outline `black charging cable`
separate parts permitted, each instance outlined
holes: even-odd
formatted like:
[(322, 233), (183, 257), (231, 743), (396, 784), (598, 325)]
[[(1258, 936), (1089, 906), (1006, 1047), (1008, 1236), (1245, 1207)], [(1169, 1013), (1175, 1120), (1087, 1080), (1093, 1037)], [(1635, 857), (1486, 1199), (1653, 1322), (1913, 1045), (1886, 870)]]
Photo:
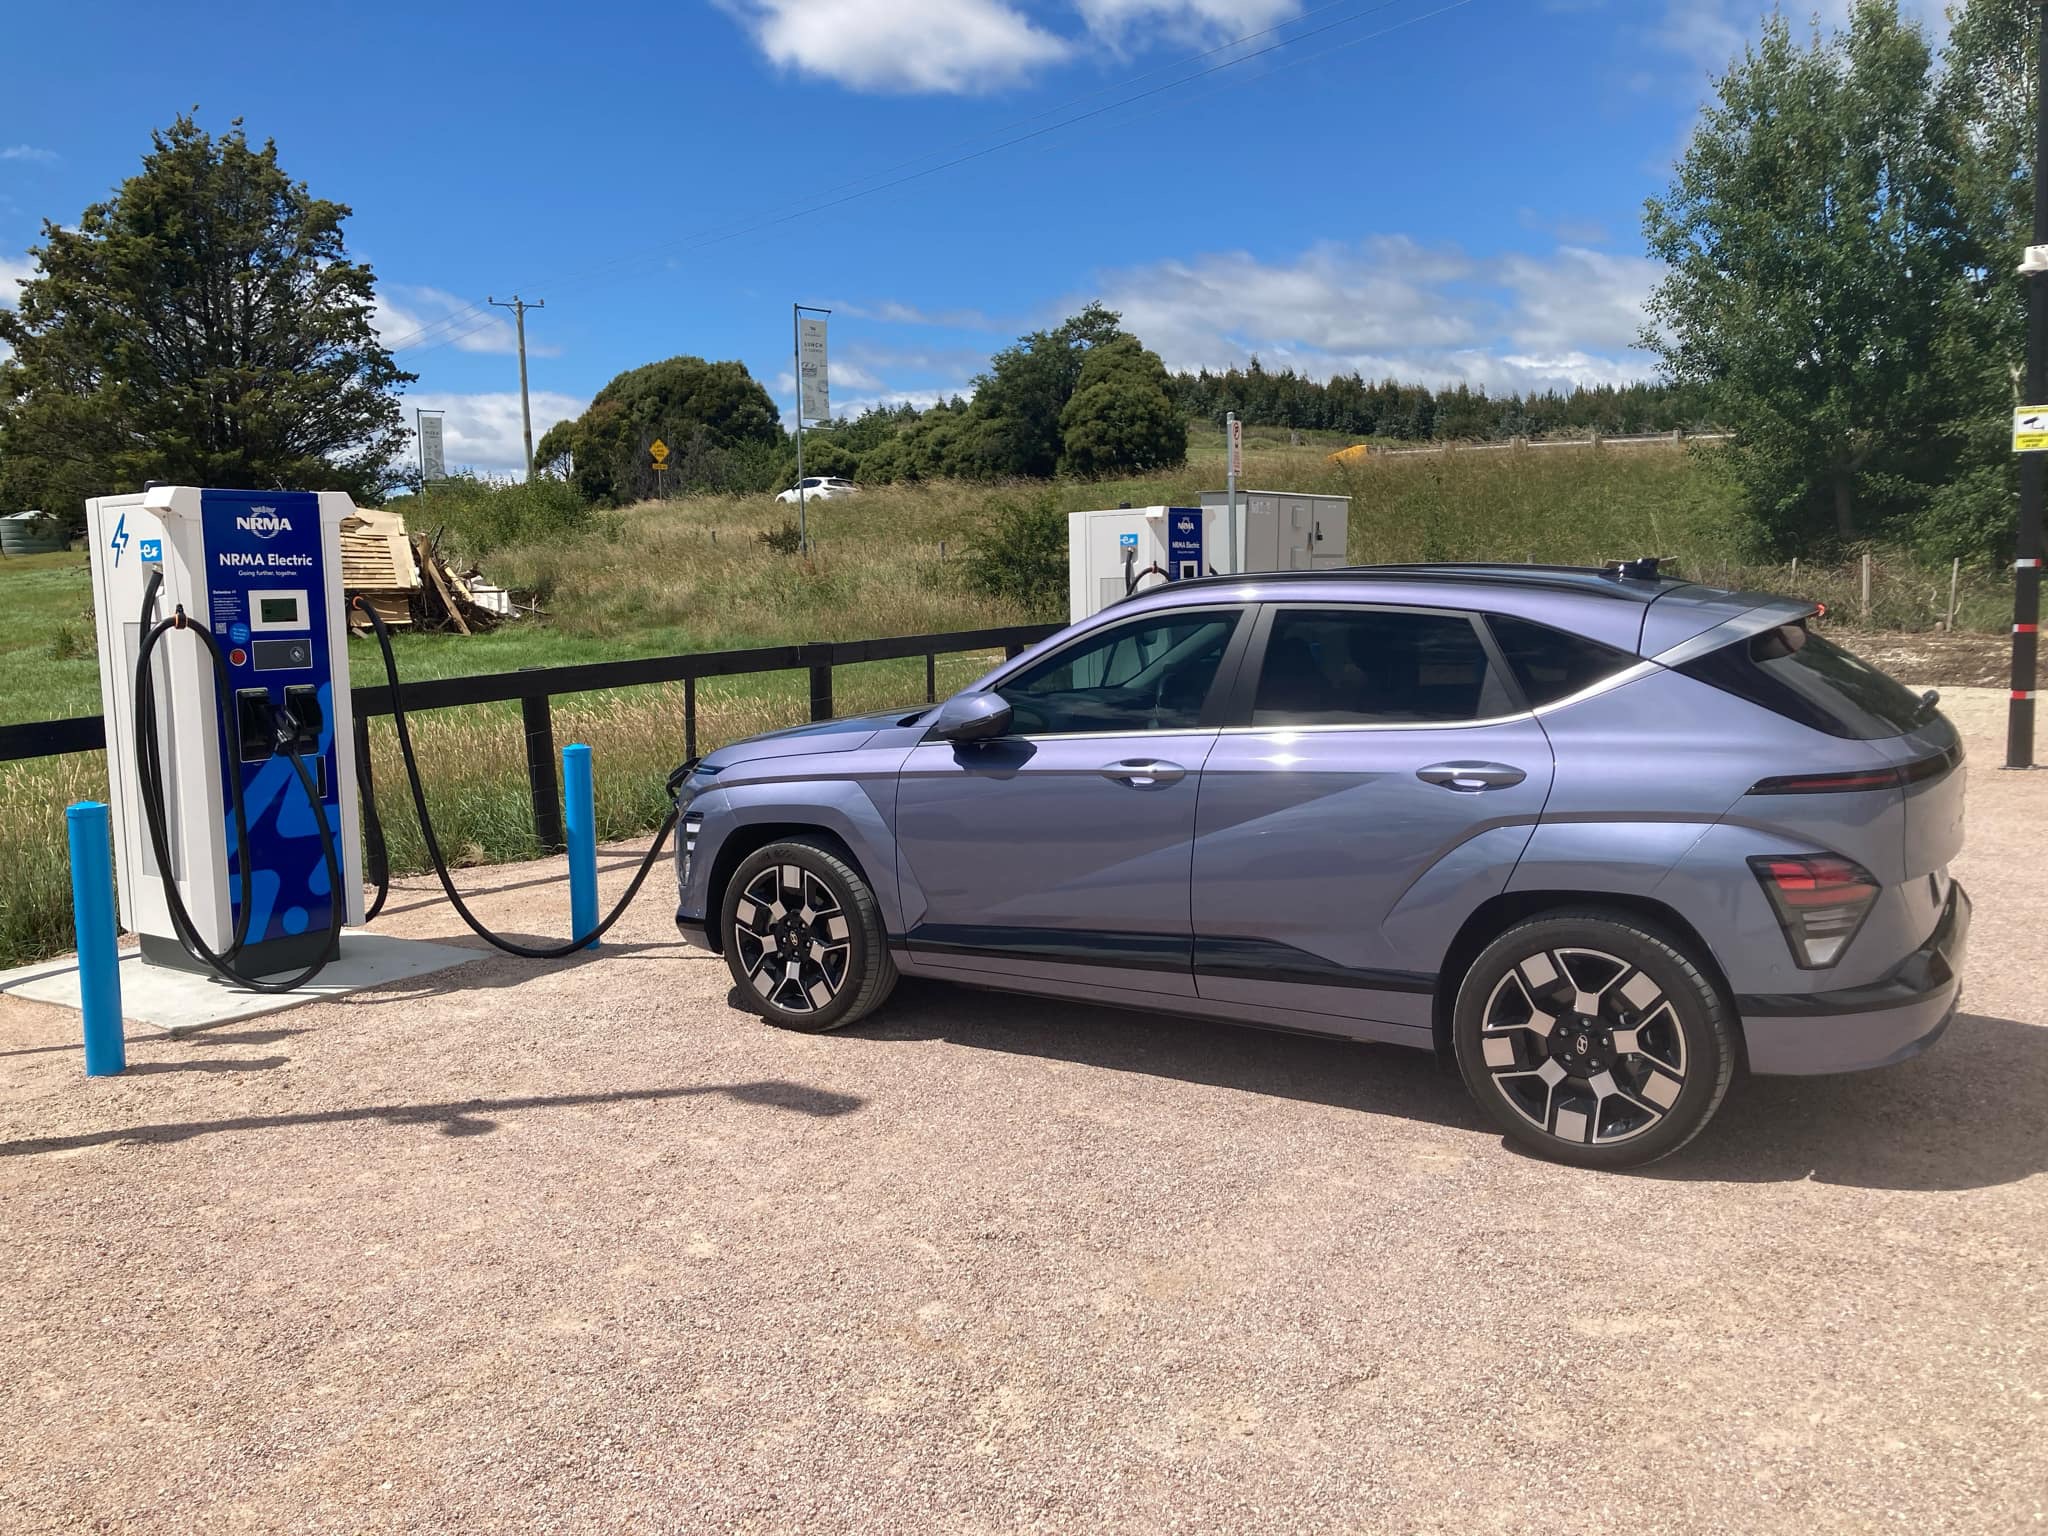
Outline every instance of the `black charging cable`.
[[(265, 979), (240, 973), (231, 964), (244, 948), (253, 902), (253, 874), (241, 773), (242, 739), (238, 712), (231, 706), (232, 686), (226, 660), (211, 630), (178, 606), (171, 616), (151, 624), (162, 573), (152, 572), (146, 584), (142, 607), (143, 638), (137, 656), (134, 683), (139, 795), (172, 926), (185, 952), (223, 980), (239, 988), (262, 993), (287, 993), (304, 986), (329, 964), (326, 954), (298, 974), (283, 980)], [(221, 714), (232, 760), (227, 776), (237, 841), (239, 909), (230, 946), (215, 953), (201, 938), (178, 889), (170, 854), (154, 699), (152, 657), (160, 637), (175, 629), (194, 633), (210, 654), (216, 678), (216, 710)], [(296, 729), (279, 728), (277, 745), (285, 752), (315, 818), (336, 918), (343, 912), (343, 876), (336, 841), (315, 783), (302, 761)]]
[[(503, 952), (528, 959), (559, 959), (581, 952), (613, 926), (636, 897), (660, 855), (678, 819), (673, 797), (681, 781), (675, 774), (670, 777), (671, 806), (631, 882), (612, 910), (589, 932), (556, 945), (536, 946), (521, 944), (493, 933), (471, 912), (456, 889), (431, 822), (425, 792), (410, 733), (388, 627), (373, 606), (356, 598), (353, 606), (367, 618), (381, 651), (400, 754), (420, 829), (432, 867), (451, 905), (473, 933)], [(370, 786), (367, 775), (361, 780), (366, 791)], [(381, 888), (377, 906), (383, 905)]]

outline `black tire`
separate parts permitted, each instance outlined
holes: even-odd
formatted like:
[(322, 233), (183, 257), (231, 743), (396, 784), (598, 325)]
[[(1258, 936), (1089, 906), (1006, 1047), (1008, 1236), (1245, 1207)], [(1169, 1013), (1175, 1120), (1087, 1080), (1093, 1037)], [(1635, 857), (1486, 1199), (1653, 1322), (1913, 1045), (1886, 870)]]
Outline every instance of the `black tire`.
[(850, 1024), (877, 1008), (894, 988), (898, 977), (873, 892), (840, 851), (822, 840), (792, 838), (763, 847), (745, 859), (727, 883), (720, 918), (724, 952), (741, 1003), (777, 1027), (821, 1034)]
[(1578, 1167), (1614, 1170), (1641, 1166), (1678, 1150), (1702, 1130), (1725, 1096), (1737, 1056), (1732, 1011), (1707, 971), (1674, 936), (1630, 915), (1592, 910), (1551, 912), (1517, 923), (1481, 951), (1460, 985), (1453, 1015), (1453, 1042), (1461, 1074), (1482, 1110), (1510, 1139), (1544, 1157)]

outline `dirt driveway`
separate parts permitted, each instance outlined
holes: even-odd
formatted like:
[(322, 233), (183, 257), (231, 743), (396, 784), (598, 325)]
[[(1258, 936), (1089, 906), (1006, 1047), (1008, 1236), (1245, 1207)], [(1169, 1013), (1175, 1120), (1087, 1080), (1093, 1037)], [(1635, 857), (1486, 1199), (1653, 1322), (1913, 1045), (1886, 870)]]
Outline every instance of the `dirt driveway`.
[[(1979, 901), (1965, 1015), (1928, 1057), (1852, 1079), (1738, 1081), (1719, 1120), (1693, 1148), (1642, 1176), (1576, 1174), (1513, 1154), (1481, 1126), (1456, 1079), (1419, 1055), (913, 985), (872, 1025), (826, 1039), (777, 1033), (727, 1006), (723, 965), (680, 949), (653, 894), (595, 959), (547, 966), (494, 957), (439, 977), (173, 1042), (137, 1037), (124, 1079), (85, 1081), (70, 1015), (0, 1002), (0, 1530), (1035, 1531), (2021, 1531), (2048, 1518), (2048, 883), (2048, 775), (2001, 774), (1996, 701), (1957, 700), (1975, 750), (1966, 879)], [(544, 864), (471, 874), (491, 920), (546, 933), (566, 922), (566, 897)], [(448, 909), (415, 884), (379, 927), (452, 938)]]

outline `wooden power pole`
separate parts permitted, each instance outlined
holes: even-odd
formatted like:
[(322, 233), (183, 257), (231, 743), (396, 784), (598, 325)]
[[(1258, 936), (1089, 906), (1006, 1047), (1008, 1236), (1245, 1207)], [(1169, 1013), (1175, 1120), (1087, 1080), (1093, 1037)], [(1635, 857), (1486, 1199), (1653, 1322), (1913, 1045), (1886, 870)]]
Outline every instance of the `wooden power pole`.
[(487, 295), (487, 303), (514, 311), (516, 319), (525, 468), (527, 478), (531, 478), (533, 471), (533, 446), (528, 389), (528, 376), (524, 327), (524, 315), (527, 309), (545, 308), (545, 301), (524, 301), (516, 292), (512, 301), (498, 301)]

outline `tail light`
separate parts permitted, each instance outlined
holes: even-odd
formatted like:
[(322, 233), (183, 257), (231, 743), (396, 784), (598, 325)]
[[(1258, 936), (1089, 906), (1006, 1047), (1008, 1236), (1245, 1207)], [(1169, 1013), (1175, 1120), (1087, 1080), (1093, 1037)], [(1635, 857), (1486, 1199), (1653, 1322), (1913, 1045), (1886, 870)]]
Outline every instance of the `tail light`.
[(1797, 964), (1804, 969), (1821, 969), (1835, 964), (1860, 929), (1880, 893), (1877, 879), (1853, 861), (1836, 855), (1768, 855), (1748, 860), (1769, 898)]

